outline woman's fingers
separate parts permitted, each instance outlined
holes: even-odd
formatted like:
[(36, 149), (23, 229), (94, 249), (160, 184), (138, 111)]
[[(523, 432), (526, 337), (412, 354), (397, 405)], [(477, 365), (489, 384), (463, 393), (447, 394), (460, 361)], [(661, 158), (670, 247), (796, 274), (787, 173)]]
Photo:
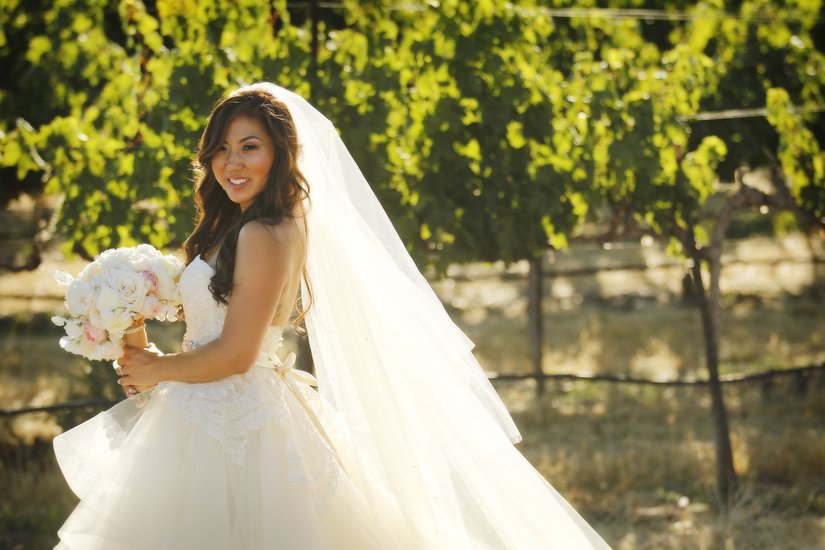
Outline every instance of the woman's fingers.
[(113, 366), (115, 371), (118, 376), (124, 376), (124, 368), (126, 365), (125, 357), (121, 357), (113, 362)]
[(124, 349), (124, 357), (120, 359), (116, 362), (116, 371), (119, 377), (118, 383), (125, 388), (132, 386), (135, 390), (136, 394), (152, 387), (157, 381), (154, 377), (153, 373), (154, 371), (153, 367), (155, 363), (163, 354), (156, 350), (148, 350), (141, 348), (135, 348), (126, 346)]
[(119, 364), (123, 365), (126, 364), (144, 364), (150, 362), (155, 359), (158, 355), (140, 348), (125, 348), (125, 352), (124, 361), (119, 360)]
[(124, 359), (122, 358), (121, 358), (115, 361), (114, 360), (113, 366), (116, 373), (120, 376), (123, 374), (123, 369), (125, 365)]
[[(125, 369), (133, 363), (140, 365), (139, 353), (142, 349), (124, 346), (124, 356), (118, 359), (114, 363), (115, 371), (119, 377), (118, 382), (122, 387), (124, 392), (127, 397), (132, 397), (149, 388), (145, 386), (137, 386), (131, 383), (131, 378)], [(137, 356), (137, 362), (135, 360)]]
[(123, 347), (123, 357), (128, 360), (132, 358), (137, 357), (148, 355), (154, 355), (147, 350), (143, 348), (130, 346), (127, 345)]
[(124, 346), (123, 349), (123, 359), (127, 359), (136, 355), (142, 349), (129, 346)]

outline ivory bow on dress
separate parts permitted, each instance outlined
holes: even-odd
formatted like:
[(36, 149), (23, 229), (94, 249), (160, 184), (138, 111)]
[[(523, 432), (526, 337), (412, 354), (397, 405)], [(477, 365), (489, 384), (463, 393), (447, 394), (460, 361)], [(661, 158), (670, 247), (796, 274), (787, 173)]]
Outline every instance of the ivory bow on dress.
[(297, 382), (302, 382), (311, 386), (317, 387), (318, 383), (316, 378), (310, 373), (299, 369), (294, 368), (296, 360), (296, 355), (293, 351), (288, 354), (286, 361), (282, 361), (275, 352), (262, 352), (254, 364), (256, 366), (266, 368), (273, 368), (293, 390), (297, 389), (293, 385)]
[(325, 440), (341, 465), (341, 458), (334, 443), (328, 434), (321, 420), (318, 415), (320, 411), (316, 411), (307, 399), (306, 395), (299, 386), (299, 382), (314, 387), (318, 387), (318, 381), (311, 373), (295, 368), (296, 356), (295, 352), (290, 352), (284, 362), (273, 352), (261, 352), (253, 366), (272, 369), (284, 380), (293, 395), (306, 412), (308, 417)]

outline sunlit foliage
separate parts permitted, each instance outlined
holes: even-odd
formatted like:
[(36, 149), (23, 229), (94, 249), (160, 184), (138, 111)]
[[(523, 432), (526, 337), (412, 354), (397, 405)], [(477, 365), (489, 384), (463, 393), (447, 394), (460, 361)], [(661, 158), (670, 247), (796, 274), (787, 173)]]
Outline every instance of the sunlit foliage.
[[(820, 219), (825, 215), (822, 142), (825, 60), (816, 33), (823, 31), (821, 0), (672, 2), (667, 0), (608, 2), (609, 10), (584, 10), (596, 2), (576, 2), (577, 14), (559, 12), (573, 2), (422, 1), (352, 0), (318, 10), (316, 50), (308, 2), (296, 7), (283, 0), (30, 1), (4, 0), (0, 6), (0, 60), (6, 77), (0, 91), (0, 160), (4, 202), (19, 192), (63, 194), (59, 225), (75, 248), (91, 255), (103, 248), (143, 241), (159, 246), (180, 243), (192, 225), (191, 160), (200, 129), (215, 100), (235, 86), (265, 78), (311, 98), (336, 124), (417, 259), (440, 264), (475, 259), (510, 261), (537, 256), (549, 246), (563, 247), (584, 218), (632, 219), (660, 232), (695, 215), (720, 181), (731, 181), (735, 167), (768, 164), (775, 156), (803, 210)], [(704, 120), (701, 113), (764, 108), (766, 116)], [(630, 8), (654, 10), (671, 18), (626, 14)]]

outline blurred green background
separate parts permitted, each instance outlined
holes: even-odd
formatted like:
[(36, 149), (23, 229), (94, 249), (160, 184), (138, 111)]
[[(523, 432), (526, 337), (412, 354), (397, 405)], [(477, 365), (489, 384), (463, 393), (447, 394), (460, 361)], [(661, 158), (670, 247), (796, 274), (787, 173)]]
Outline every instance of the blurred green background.
[[(825, 222), (825, 14), (821, 0), (741, 1), (340, 1), (0, 1), (0, 325), (4, 337), (0, 370), (0, 409), (8, 410), (94, 398), (117, 399), (119, 390), (108, 364), (91, 364), (58, 349), (60, 330), (48, 321), (63, 305), (50, 273), (59, 266), (75, 274), (102, 249), (144, 242), (175, 250), (193, 227), (191, 159), (203, 124), (217, 98), (240, 85), (267, 79), (308, 97), (335, 125), (417, 261), (454, 318), (475, 342), (478, 359), (490, 373), (634, 376), (648, 380), (703, 380), (820, 365), (825, 361), (822, 239)], [(661, 386), (551, 379), (495, 382), (525, 435), (521, 450), (616, 548), (813, 548), (825, 542), (825, 396), (820, 368), (712, 389), (707, 386)], [(96, 413), (93, 407), (0, 416), (0, 548), (46, 548), (56, 543), (56, 531), (76, 502), (54, 464), (50, 438)], [(162, 349), (176, 350), (182, 326), (153, 326), (150, 333)], [(720, 402), (726, 412), (724, 427), (715, 411)], [(718, 436), (729, 442), (728, 460)]]

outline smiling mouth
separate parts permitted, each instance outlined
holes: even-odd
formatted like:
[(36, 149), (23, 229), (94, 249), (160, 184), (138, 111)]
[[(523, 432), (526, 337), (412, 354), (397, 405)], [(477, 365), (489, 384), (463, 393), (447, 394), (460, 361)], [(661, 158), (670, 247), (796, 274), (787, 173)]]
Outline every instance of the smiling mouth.
[(239, 187), (249, 181), (249, 178), (228, 178), (228, 182), (231, 187)]

